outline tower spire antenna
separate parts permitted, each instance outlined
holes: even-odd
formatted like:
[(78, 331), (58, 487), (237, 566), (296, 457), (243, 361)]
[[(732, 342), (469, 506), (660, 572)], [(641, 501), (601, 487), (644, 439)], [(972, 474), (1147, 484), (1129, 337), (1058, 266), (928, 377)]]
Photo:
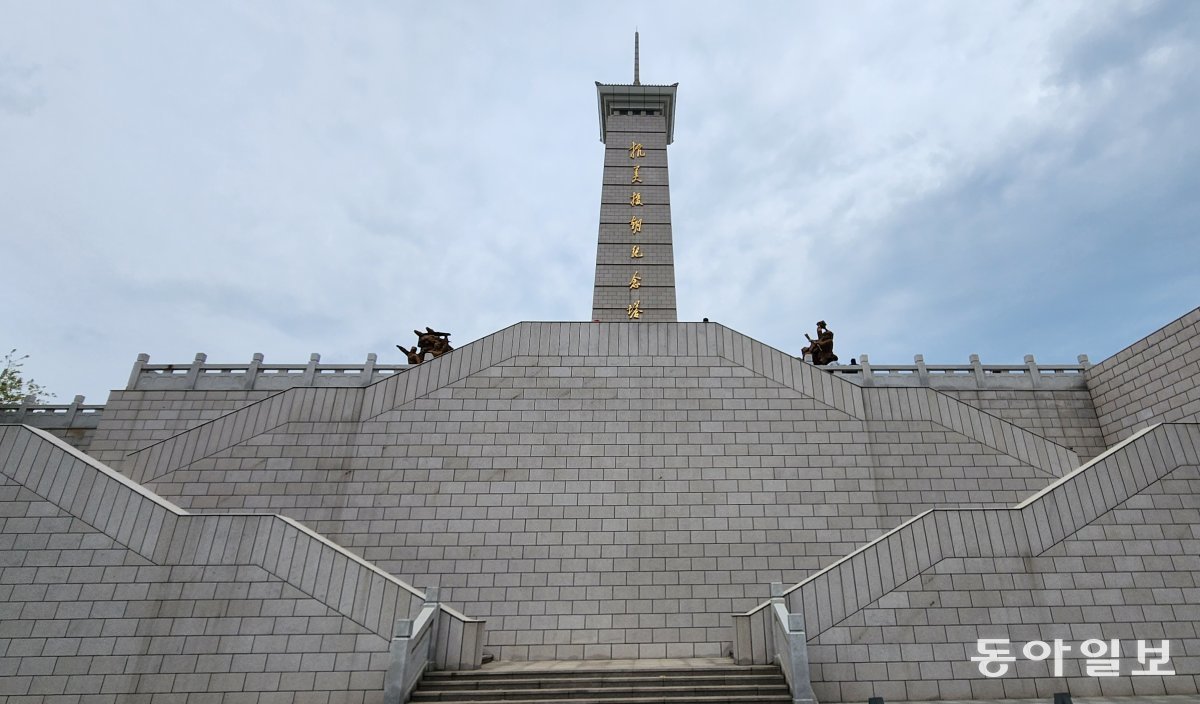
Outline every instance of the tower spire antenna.
[(640, 72), (639, 49), (639, 34), (635, 27), (635, 40), (634, 63), (634, 85), (640, 85)]

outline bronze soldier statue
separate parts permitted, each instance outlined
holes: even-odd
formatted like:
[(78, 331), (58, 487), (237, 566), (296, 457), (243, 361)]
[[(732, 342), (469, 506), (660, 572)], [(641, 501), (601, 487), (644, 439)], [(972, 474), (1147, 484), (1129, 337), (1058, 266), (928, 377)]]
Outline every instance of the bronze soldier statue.
[(400, 345), (395, 346), (403, 352), (404, 352), (410, 365), (420, 364), (424, 360), (423, 353), (418, 352), (418, 348), (414, 346), (410, 349)]
[(811, 355), (812, 365), (826, 365), (839, 359), (833, 352), (833, 332), (827, 328), (826, 321), (817, 321), (817, 340), (805, 334), (811, 345), (802, 348), (802, 355)]

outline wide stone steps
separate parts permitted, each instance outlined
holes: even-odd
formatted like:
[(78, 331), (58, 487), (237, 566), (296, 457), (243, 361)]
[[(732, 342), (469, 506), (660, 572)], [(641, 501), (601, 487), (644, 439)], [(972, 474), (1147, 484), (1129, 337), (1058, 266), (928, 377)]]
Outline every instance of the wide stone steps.
[(779, 668), (771, 666), (744, 666), (729, 665), (675, 668), (597, 666), (591, 663), (575, 663), (556, 670), (549, 662), (545, 669), (487, 669), (465, 672), (427, 672), (411, 698), (411, 702), (458, 702), (476, 704), (552, 704), (556, 702), (571, 704), (617, 704), (746, 702), (750, 703), (791, 702), (789, 690)]

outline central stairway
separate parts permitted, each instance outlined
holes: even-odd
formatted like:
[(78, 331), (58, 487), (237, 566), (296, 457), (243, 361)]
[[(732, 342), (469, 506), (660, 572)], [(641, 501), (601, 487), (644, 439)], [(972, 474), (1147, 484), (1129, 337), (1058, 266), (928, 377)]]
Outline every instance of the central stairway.
[(516, 662), (493, 663), (475, 671), (447, 671), (427, 672), (411, 697), (410, 702), (456, 702), (476, 704), (552, 704), (558, 702), (567, 704), (730, 703), (791, 702), (790, 690), (778, 666), (739, 666), (724, 658), (701, 659)]

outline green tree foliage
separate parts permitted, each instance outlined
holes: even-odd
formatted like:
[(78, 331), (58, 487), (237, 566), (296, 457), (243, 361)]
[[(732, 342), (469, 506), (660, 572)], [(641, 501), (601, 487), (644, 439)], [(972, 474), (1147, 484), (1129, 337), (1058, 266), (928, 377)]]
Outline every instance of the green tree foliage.
[(14, 348), (5, 355), (3, 368), (0, 372), (0, 404), (17, 404), (27, 397), (33, 397), (34, 402), (43, 402), (54, 396), (32, 379), (26, 380), (21, 373), (21, 368), (28, 355), (17, 356), (17, 350)]

